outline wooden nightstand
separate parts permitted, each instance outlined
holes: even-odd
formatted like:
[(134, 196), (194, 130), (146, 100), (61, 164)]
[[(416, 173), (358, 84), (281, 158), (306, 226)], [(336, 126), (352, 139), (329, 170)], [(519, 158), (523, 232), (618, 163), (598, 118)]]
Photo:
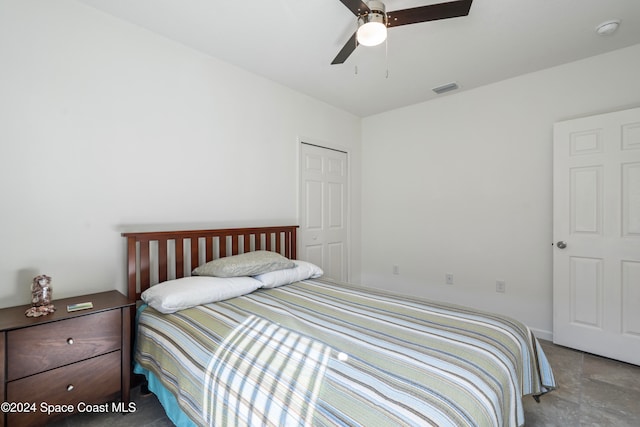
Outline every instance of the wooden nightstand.
[[(36, 318), (27, 318), (24, 313), (30, 305), (0, 309), (0, 360), (2, 364), (0, 371), (0, 402), (8, 402), (13, 406), (7, 413), (5, 406), (0, 414), (0, 427), (42, 425), (54, 417), (68, 415), (67, 411), (86, 410), (85, 404), (102, 404), (119, 398), (126, 410), (129, 401), (131, 373), (131, 322), (136, 303), (115, 290), (53, 301), (57, 312)], [(91, 301), (94, 308), (68, 313), (67, 305)], [(43, 410), (47, 405), (61, 405), (50, 415)], [(118, 406), (103, 405), (104, 412), (109, 412)], [(26, 412), (16, 413), (11, 410), (21, 410)]]

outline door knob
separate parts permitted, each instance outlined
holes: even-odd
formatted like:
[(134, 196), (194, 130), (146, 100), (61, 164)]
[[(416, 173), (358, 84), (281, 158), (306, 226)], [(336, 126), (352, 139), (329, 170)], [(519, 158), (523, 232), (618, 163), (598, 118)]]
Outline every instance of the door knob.
[(567, 243), (564, 241), (558, 241), (556, 244), (556, 246), (560, 249), (565, 249), (567, 247)]

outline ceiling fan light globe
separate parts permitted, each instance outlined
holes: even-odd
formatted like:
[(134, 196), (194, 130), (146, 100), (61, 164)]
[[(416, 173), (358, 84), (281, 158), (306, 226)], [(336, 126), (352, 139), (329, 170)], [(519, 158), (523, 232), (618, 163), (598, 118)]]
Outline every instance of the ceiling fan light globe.
[(386, 40), (387, 34), (387, 30), (386, 25), (380, 22), (367, 22), (359, 27), (357, 31), (357, 39), (359, 43), (365, 46), (374, 46), (378, 45), (382, 43)]

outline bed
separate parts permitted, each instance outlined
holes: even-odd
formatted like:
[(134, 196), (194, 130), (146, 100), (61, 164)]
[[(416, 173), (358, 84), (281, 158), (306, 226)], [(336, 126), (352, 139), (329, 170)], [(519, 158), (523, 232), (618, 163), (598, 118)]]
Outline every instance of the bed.
[[(290, 274), (309, 264), (296, 259), (296, 226), (186, 231), (127, 233), (129, 296), (149, 301), (139, 307), (136, 319), (134, 372), (145, 376), (149, 389), (157, 395), (170, 419), (178, 426), (229, 425), (398, 426), (524, 426), (523, 397), (530, 395), (536, 398), (556, 388), (553, 374), (541, 346), (528, 327), (514, 319), (459, 306), (386, 293), (349, 284), (330, 282), (306, 271), (292, 278)], [(204, 276), (191, 275), (219, 262), (237, 267), (236, 259), (266, 253), (277, 253), (293, 265), (267, 273), (224, 279), (223, 289), (247, 288), (235, 295), (210, 298), (207, 294), (213, 287)], [(167, 310), (163, 304), (176, 294), (183, 295)], [(269, 282), (285, 273), (290, 275), (281, 284)], [(251, 280), (269, 276), (256, 286)], [(163, 295), (158, 304), (150, 295)]]

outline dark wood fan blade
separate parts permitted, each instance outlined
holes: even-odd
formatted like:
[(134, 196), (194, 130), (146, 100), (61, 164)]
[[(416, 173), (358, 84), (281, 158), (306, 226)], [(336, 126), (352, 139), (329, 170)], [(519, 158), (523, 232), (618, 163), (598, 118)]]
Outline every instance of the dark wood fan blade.
[(445, 3), (436, 4), (395, 11), (388, 13), (388, 27), (392, 27), (423, 22), (458, 17), (468, 15), (473, 0), (458, 0)]
[(363, 13), (369, 11), (368, 7), (363, 1), (359, 0), (340, 0), (345, 6), (351, 10), (354, 15), (358, 16)]
[(331, 63), (332, 65), (344, 63), (346, 60), (356, 48), (358, 44), (356, 37), (356, 31), (354, 33)]

